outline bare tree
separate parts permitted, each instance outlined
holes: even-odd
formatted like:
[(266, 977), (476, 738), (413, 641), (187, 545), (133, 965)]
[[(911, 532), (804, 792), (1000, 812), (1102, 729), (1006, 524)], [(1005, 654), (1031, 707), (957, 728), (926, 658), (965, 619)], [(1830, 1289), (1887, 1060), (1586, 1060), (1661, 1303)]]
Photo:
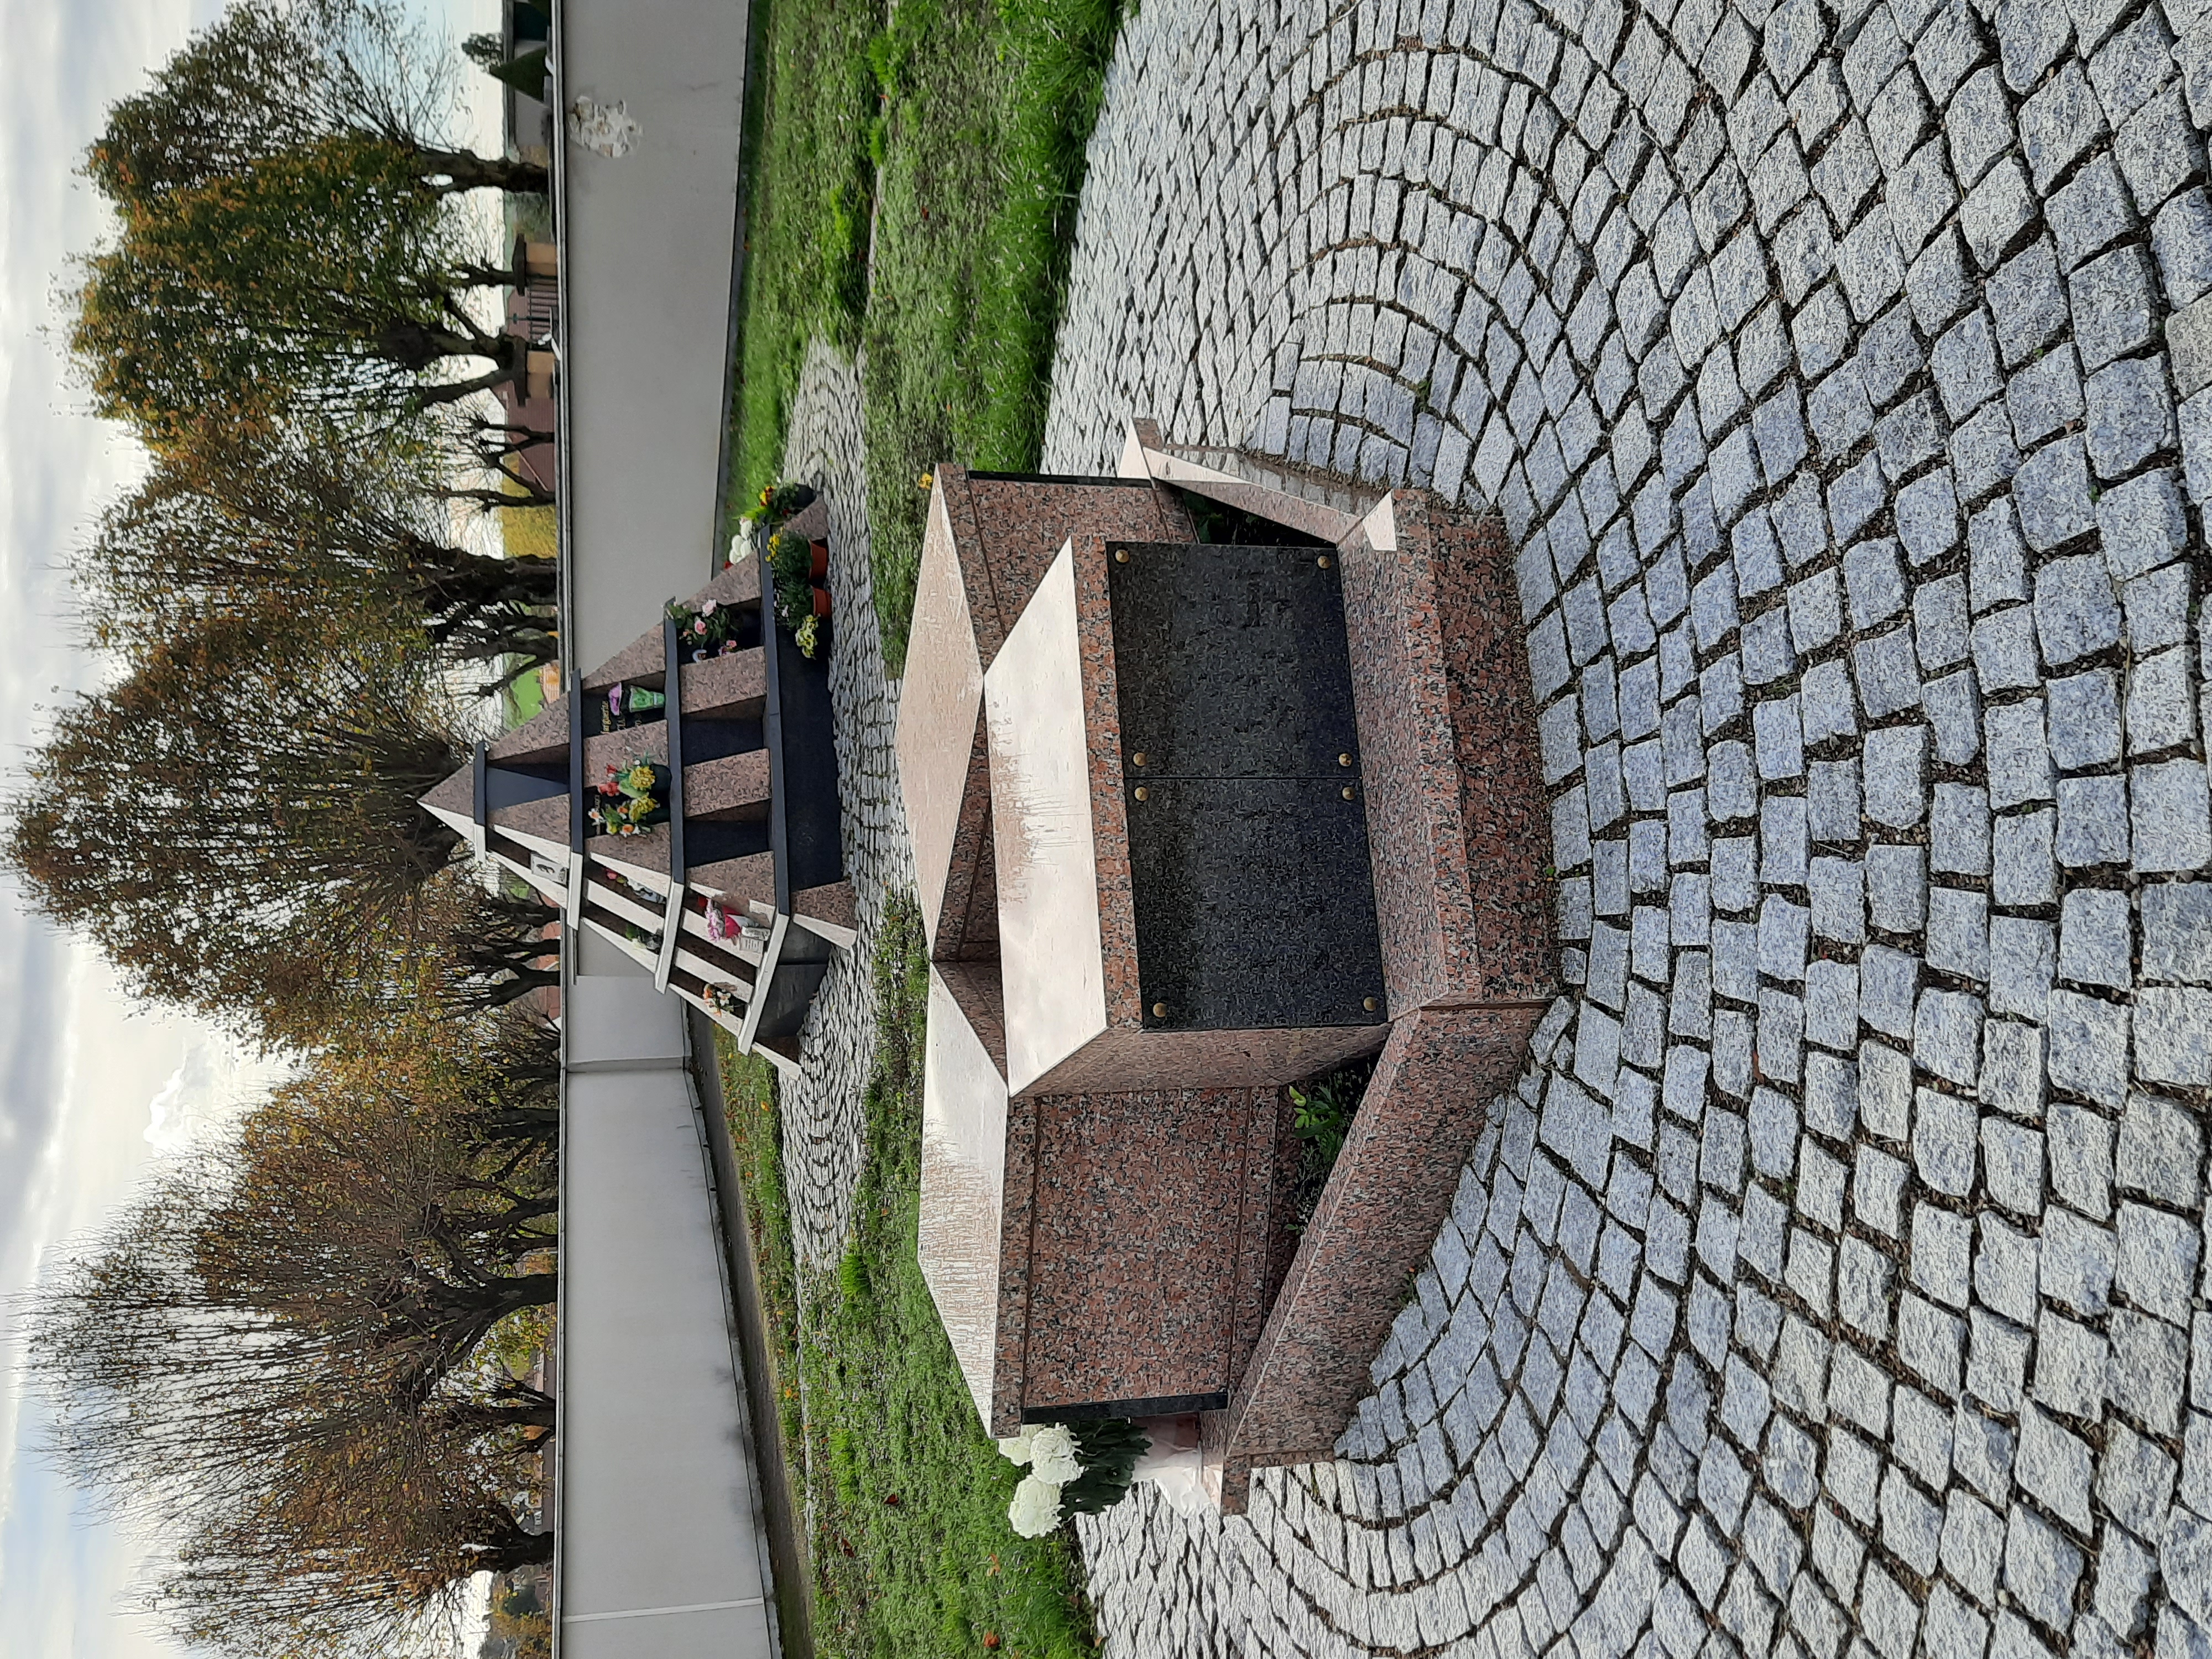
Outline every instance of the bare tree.
[(524, 1382), (481, 1361), (486, 1339), (503, 1319), (551, 1300), (556, 1152), (550, 1136), (508, 1133), (512, 1115), (544, 1096), (542, 1078), (509, 1070), (517, 1033), (481, 1023), (421, 1018), (324, 1053), (246, 1119), (234, 1139), (155, 1175), (130, 1206), (46, 1278), (27, 1306), (29, 1376), (53, 1405), (55, 1453), (70, 1473), (113, 1504), (155, 1515), (180, 1540), (150, 1599), (186, 1639), (241, 1656), (367, 1640), (405, 1644), (432, 1627), (471, 1573), (548, 1559), (551, 1543), (514, 1501), (535, 1486), (553, 1403)]

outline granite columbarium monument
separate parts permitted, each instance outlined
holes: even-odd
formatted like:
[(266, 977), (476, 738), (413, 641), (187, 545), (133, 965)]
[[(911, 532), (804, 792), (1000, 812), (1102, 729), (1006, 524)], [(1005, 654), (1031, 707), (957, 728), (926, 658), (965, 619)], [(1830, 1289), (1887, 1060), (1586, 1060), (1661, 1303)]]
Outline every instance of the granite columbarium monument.
[[(1163, 1436), (1198, 1434), (1205, 1496), (1235, 1511), (1254, 1468), (1326, 1458), (1358, 1398), (1409, 1272), (1432, 1240), (1487, 1103), (1515, 1074), (1555, 980), (1546, 822), (1513, 580), (1499, 520), (1412, 489), (1358, 495), (1231, 453), (1176, 447), (1133, 422), (1117, 478), (1012, 477), (946, 466), (935, 474), (899, 727), (898, 753), (932, 961), (921, 1198), (921, 1261), (981, 1418), (996, 1437), (1032, 1422), (1177, 1419)], [(1290, 1208), (1297, 1163), (1288, 1086), (1379, 1050), (1380, 1059), (1328, 1183), (1302, 1230)]]

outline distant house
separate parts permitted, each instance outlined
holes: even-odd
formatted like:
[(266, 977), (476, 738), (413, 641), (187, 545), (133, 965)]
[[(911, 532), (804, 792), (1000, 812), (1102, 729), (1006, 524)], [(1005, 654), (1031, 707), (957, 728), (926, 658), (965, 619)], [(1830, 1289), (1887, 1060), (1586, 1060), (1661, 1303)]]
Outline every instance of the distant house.
[[(544, 441), (533, 443), (515, 455), (515, 470), (544, 491), (555, 491), (557, 474), (558, 411), (550, 373), (527, 373), (523, 379), (501, 384), (495, 392), (508, 426), (547, 434)], [(533, 345), (548, 345), (555, 335), (559, 312), (557, 280), (547, 276), (509, 293), (506, 304), (506, 333), (520, 337)], [(518, 264), (525, 243), (517, 239)]]
[[(552, 113), (546, 103), (509, 87), (505, 93), (504, 135), (509, 155), (544, 165), (549, 164), (553, 136)], [(502, 29), (507, 57), (510, 61), (525, 53), (544, 48), (548, 44), (544, 14), (538, 7), (512, 0), (503, 0)]]
[[(516, 469), (543, 490), (554, 490), (557, 471), (556, 449), (557, 410), (549, 375), (541, 374), (499, 387), (497, 393), (509, 425), (549, 434), (547, 441), (532, 446), (516, 456)], [(511, 86), (503, 86), (503, 138), (507, 155), (550, 167), (554, 127), (552, 112), (547, 103)], [(538, 345), (549, 342), (556, 332), (558, 313), (557, 284), (550, 276), (508, 295), (505, 331)], [(502, 0), (502, 40), (508, 62), (548, 46), (544, 14), (537, 5)], [(525, 227), (522, 232), (550, 240), (550, 227)]]

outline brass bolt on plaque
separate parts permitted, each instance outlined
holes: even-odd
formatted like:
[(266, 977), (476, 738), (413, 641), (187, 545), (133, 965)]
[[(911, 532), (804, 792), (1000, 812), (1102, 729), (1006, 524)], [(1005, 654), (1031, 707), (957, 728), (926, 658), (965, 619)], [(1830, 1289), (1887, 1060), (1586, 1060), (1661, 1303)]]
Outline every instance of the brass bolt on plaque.
[(1340, 754), (1338, 761), (1340, 767), (1350, 767), (1352, 763), (1352, 756), (1348, 752)]
[(1127, 563), (1130, 556), (1127, 549), (1116, 549), (1115, 555), (1115, 562)]
[(1135, 799), (1140, 801), (1148, 800), (1148, 788), (1139, 786), (1134, 791)]
[(1131, 757), (1132, 764), (1142, 768), (1146, 763), (1146, 754), (1143, 751), (1136, 751)]
[(1169, 1013), (1168, 1006), (1164, 1002), (1156, 1002), (1152, 1006), (1152, 1014), (1155, 1018), (1165, 1018)]
[(1316, 562), (1318, 568), (1328, 570), (1331, 566), (1332, 562), (1329, 555), (1324, 554), (1318, 556)]
[(1375, 1012), (1378, 1006), (1378, 1000), (1371, 995), (1363, 1000), (1363, 1009), (1367, 1012)]
[(1345, 787), (1341, 792), (1342, 799), (1346, 801), (1352, 801), (1355, 798), (1355, 789), (1351, 787)]

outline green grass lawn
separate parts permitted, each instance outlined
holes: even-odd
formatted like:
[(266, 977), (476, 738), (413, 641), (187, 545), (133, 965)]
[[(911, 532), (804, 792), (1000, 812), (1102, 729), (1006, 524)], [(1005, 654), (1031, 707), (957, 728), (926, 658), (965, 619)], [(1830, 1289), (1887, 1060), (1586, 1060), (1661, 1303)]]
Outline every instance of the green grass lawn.
[(1005, 1512), (1019, 1474), (985, 1435), (916, 1262), (922, 1046), (927, 996), (926, 951), (917, 915), (908, 907), (889, 917), (874, 964), (883, 1031), (866, 1098), (868, 1157), (855, 1203), (854, 1237), (836, 1270), (810, 1274), (803, 1317), (781, 1177), (779, 1116), (768, 1067), (723, 1047), (726, 1106), (752, 1222), (786, 1442), (815, 1576), (815, 1645), (824, 1659), (901, 1659), (985, 1654), (994, 1634), (1000, 1659), (1081, 1659), (1097, 1648), (1073, 1539), (1066, 1530), (1030, 1541), (1013, 1534)]
[(788, 411), (808, 341), (817, 333), (846, 349), (865, 349), (864, 410), (876, 600), (892, 672), (901, 672), (927, 497), (918, 478), (940, 459), (1001, 471), (1033, 469), (1040, 454), (1051, 351), (1087, 141), (1119, 20), (1121, 0), (899, 0), (887, 27), (880, 4), (854, 0), (765, 0), (756, 9), (761, 59), (747, 132), (748, 251), (739, 301), (741, 387), (732, 412), (736, 510), (744, 511), (781, 468)]
[[(543, 708), (544, 702), (544, 684), (538, 675), (533, 672), (508, 682), (501, 693), (503, 729), (511, 730), (535, 717)], [(513, 659), (507, 659), (500, 665), (502, 670), (512, 665)]]

